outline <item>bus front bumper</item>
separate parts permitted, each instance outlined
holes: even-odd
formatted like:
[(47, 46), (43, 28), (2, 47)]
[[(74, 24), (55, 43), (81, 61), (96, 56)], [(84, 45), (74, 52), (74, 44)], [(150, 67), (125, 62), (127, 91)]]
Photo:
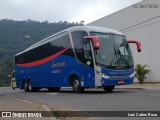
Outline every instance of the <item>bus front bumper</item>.
[(106, 86), (117, 85), (124, 85), (133, 84), (134, 80), (134, 77), (129, 78), (131, 77), (127, 78), (117, 79), (110, 79), (112, 78), (107, 79), (103, 78), (101, 79), (102, 85), (102, 86)]

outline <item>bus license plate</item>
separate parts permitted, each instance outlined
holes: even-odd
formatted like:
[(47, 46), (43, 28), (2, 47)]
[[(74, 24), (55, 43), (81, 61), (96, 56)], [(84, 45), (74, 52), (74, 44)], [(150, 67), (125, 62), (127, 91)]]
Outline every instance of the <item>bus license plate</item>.
[(118, 84), (124, 84), (124, 80), (120, 80), (119, 79)]

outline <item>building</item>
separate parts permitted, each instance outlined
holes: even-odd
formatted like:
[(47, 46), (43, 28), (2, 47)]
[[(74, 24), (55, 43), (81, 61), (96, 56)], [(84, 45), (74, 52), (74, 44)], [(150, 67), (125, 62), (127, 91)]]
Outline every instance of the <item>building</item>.
[(150, 66), (150, 69), (153, 73), (149, 76), (148, 81), (160, 81), (160, 56), (159, 52), (160, 46), (160, 0), (144, 0), (142, 1), (112, 14), (87, 24), (93, 26), (105, 27), (113, 29), (120, 31), (125, 34), (128, 40), (137, 40), (141, 41), (142, 45), (142, 51), (141, 53), (137, 53), (136, 46), (132, 45), (131, 44), (131, 49), (132, 49), (135, 62), (135, 64), (146, 64)]

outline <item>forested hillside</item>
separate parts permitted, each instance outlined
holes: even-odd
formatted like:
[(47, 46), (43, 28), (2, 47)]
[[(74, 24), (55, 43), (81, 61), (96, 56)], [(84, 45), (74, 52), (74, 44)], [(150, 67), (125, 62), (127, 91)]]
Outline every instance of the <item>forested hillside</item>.
[(4, 20), (0, 20), (0, 86), (7, 86), (9, 82), (8, 81), (7, 75), (13, 70), (14, 66), (14, 55), (19, 52), (25, 49), (34, 43), (35, 43), (47, 37), (64, 29), (74, 26), (83, 25), (84, 21), (82, 21), (79, 23), (70, 23), (66, 21), (62, 22), (62, 21), (55, 23), (49, 23), (48, 21), (42, 22), (34, 21), (30, 20), (22, 21), (17, 21), (6, 19), (2, 19)]

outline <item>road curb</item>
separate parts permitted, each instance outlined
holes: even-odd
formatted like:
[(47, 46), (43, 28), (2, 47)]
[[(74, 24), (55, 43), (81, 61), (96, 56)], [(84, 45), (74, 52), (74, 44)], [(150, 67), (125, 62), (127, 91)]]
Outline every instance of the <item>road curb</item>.
[(52, 111), (51, 113), (52, 110), (48, 107), (49, 106), (44, 105), (42, 105), (47, 112), (48, 110), (50, 114), (49, 115), (54, 117), (50, 117), (49, 116), (50, 120), (56, 120), (55, 116)]
[(116, 88), (121, 89), (136, 89), (149, 90), (160, 90), (160, 85), (159, 84), (157, 85), (153, 85), (147, 84), (143, 85), (145, 84), (141, 85), (128, 85), (120, 86), (116, 86)]
[(160, 86), (160, 84), (133, 84), (133, 86)]

